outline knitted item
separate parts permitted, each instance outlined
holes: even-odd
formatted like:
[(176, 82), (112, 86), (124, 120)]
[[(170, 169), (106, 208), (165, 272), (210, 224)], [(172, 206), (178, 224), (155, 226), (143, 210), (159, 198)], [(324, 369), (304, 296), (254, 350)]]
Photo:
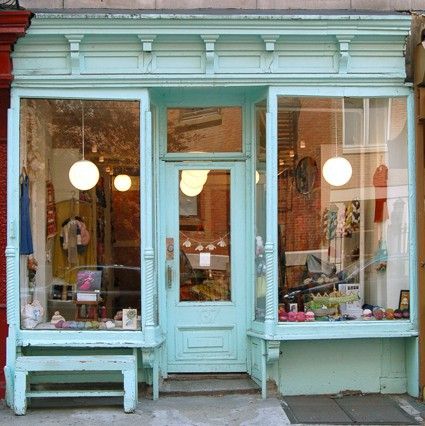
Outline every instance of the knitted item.
[(346, 210), (345, 229), (345, 236), (350, 237), (353, 233), (359, 229), (360, 219), (360, 200), (353, 200), (349, 205)]

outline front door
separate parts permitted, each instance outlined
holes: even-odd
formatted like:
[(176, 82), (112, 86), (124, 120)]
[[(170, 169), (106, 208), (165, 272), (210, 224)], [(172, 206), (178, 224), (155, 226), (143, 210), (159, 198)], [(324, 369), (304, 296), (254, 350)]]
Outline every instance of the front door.
[(167, 359), (169, 372), (237, 372), (246, 371), (246, 309), (245, 238), (245, 217), (244, 162), (228, 162), (166, 163), (166, 225), (165, 255), (167, 304)]

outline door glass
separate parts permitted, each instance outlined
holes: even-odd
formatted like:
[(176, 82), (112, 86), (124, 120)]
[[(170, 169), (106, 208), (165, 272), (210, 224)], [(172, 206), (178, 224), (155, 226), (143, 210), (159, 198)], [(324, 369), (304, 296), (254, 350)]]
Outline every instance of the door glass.
[(231, 300), (230, 249), (230, 170), (199, 170), (187, 169), (180, 172), (179, 181), (179, 222), (180, 244), (180, 301), (191, 301), (202, 302)]
[(191, 153), (232, 152), (242, 152), (242, 111), (240, 107), (221, 107), (219, 108), (180, 108), (168, 109), (167, 114), (167, 152), (172, 153), (176, 153), (180, 152)]

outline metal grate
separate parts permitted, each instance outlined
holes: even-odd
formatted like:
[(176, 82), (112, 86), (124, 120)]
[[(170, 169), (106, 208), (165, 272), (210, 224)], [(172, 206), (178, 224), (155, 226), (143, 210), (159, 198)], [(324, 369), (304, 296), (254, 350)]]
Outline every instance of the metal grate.
[(19, 2), (18, 0), (0, 0), (0, 9), (20, 9)]

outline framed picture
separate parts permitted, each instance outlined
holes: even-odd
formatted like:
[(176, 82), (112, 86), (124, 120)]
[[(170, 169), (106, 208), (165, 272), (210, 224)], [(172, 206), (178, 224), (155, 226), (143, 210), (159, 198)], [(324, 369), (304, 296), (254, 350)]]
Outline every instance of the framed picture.
[(289, 311), (292, 312), (298, 312), (298, 304), (296, 303), (290, 303), (289, 306)]
[(77, 273), (77, 292), (99, 292), (101, 287), (101, 283), (102, 271), (92, 270), (82, 270)]
[(408, 290), (401, 290), (400, 292), (399, 305), (399, 309), (402, 310), (409, 310), (410, 308), (410, 291)]
[(122, 314), (122, 328), (125, 329), (136, 330), (137, 328), (137, 309), (132, 309), (128, 308), (130, 309), (123, 309)]

